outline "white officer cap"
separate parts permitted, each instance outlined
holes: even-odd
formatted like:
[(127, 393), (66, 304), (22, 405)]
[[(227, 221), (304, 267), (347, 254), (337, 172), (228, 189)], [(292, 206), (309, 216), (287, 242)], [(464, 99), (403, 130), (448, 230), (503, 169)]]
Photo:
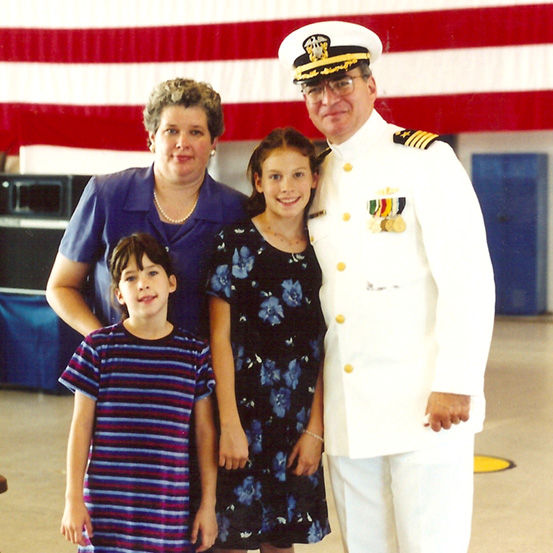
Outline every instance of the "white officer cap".
[(369, 63), (376, 60), (382, 52), (382, 42), (374, 32), (363, 26), (352, 23), (340, 21), (324, 21), (307, 25), (294, 31), (285, 38), (280, 46), (278, 54), (280, 61), (286, 66), (294, 69), (294, 83), (303, 83), (331, 76), (350, 70), (364, 60)]

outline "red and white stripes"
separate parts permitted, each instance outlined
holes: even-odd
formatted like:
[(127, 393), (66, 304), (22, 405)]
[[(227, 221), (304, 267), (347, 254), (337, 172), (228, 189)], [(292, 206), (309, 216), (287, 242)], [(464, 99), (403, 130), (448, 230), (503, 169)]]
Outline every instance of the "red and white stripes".
[(258, 140), (274, 127), (292, 124), (313, 138), (318, 135), (307, 117), (298, 89), (292, 84), (290, 71), (280, 65), (276, 56), (281, 39), (293, 29), (315, 20), (338, 18), (364, 24), (381, 35), (385, 55), (372, 66), (379, 90), (379, 109), (400, 125), (442, 133), (553, 129), (553, 2), (442, 0), (379, 1), (289, 0), (207, 0), (203, 2), (164, 0), (159, 2), (102, 0), (91, 2), (25, 0), (6, 9), (0, 24), (0, 133), (15, 135), (12, 146), (43, 144), (124, 150), (144, 150), (146, 142), (141, 120), (141, 111), (154, 84), (179, 75), (210, 82), (223, 98), (227, 128), (223, 140)]

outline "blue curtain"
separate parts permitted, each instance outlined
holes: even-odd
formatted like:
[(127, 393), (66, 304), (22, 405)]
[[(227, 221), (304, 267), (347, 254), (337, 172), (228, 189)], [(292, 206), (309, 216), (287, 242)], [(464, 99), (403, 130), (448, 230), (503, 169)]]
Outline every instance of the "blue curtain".
[(15, 386), (61, 393), (65, 391), (64, 387), (57, 382), (58, 378), (81, 339), (80, 335), (63, 323), (48, 305), (43, 295), (23, 295), (7, 293), (0, 293), (0, 383)]

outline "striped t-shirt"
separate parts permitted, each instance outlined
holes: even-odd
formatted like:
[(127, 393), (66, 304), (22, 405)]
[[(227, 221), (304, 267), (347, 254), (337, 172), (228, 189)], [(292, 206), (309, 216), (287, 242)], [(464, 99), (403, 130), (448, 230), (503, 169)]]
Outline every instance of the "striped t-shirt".
[(206, 342), (182, 330), (176, 329), (168, 336), (158, 340), (144, 340), (131, 335), (121, 323), (93, 332), (82, 341), (60, 378), (60, 382), (73, 391), (78, 391), (96, 400), (95, 424), (85, 484), (85, 502), (91, 516), (94, 532), (91, 545), (78, 550), (97, 553), (146, 552), (151, 553), (190, 552), (195, 551), (190, 544), (189, 495), (189, 425), (194, 402), (210, 394), (215, 386), (209, 348)]

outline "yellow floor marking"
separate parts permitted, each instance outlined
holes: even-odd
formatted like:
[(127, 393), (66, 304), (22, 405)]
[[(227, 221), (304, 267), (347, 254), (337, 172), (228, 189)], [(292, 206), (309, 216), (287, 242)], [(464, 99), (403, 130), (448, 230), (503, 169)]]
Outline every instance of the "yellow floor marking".
[(512, 468), (516, 466), (514, 462), (502, 458), (478, 455), (474, 455), (474, 473), (485, 473), (496, 472), (506, 470)]

